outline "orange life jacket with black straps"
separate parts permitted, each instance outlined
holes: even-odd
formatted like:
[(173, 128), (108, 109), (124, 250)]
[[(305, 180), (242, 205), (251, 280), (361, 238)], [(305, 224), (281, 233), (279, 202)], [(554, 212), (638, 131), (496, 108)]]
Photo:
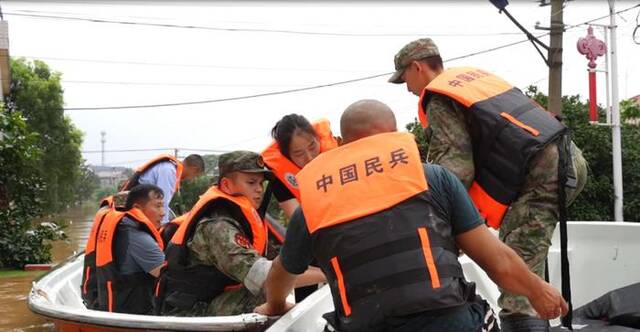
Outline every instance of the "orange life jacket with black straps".
[(106, 214), (98, 231), (95, 251), (96, 255), (96, 281), (98, 293), (98, 310), (113, 312), (140, 314), (149, 314), (152, 310), (152, 297), (156, 278), (145, 272), (123, 275), (119, 272), (114, 254), (117, 229), (122, 220), (126, 217), (136, 222), (139, 228), (147, 232), (154, 238), (160, 249), (164, 249), (161, 237), (155, 227), (139, 209), (135, 208), (126, 211), (119, 211), (112, 209)]
[(383, 330), (385, 318), (459, 307), (467, 302), (465, 293), (472, 287), (464, 281), (461, 267), (457, 259), (457, 247), (451, 234), (452, 228), (445, 216), (439, 214), (434, 207), (425, 172), (413, 135), (406, 133), (384, 133), (360, 139), (320, 155), (301, 170), (297, 177), (301, 194), (301, 205), (312, 241), (313, 253), (329, 281), (336, 311), (325, 316), (338, 331)]
[(178, 191), (180, 187), (180, 181), (183, 170), (183, 164), (173, 156), (168, 154), (163, 154), (149, 161), (136, 169), (134, 174), (123, 185), (120, 189), (120, 191), (124, 191), (129, 190), (135, 186), (139, 184), (139, 178), (148, 170), (154, 166), (161, 162), (169, 161), (173, 163), (176, 167), (176, 181), (174, 189), (174, 193)]
[(112, 206), (107, 201), (106, 205), (100, 207), (94, 219), (85, 248), (84, 263), (83, 268), (82, 283), (80, 287), (81, 291), (81, 296), (85, 305), (89, 309), (98, 309), (98, 293), (96, 279), (96, 247), (98, 230), (109, 212), (112, 211)]
[(173, 219), (169, 222), (161, 226), (160, 231), (161, 236), (166, 247), (169, 243), (171, 239), (181, 224), (185, 221), (189, 213), (186, 213)]
[(495, 75), (480, 69), (469, 67), (447, 69), (426, 86), (420, 98), (419, 111), (420, 120), (424, 128), (429, 126), (426, 109), (431, 99), (435, 94), (447, 96), (464, 107), (466, 120), (473, 147), (475, 174), (474, 181), (469, 189), (469, 193), (479, 211), (489, 226), (498, 229), (509, 206), (519, 195), (527, 174), (529, 163), (535, 154), (567, 132), (567, 128), (552, 114), (524, 95), (521, 91)]
[[(298, 166), (282, 154), (277, 142), (273, 141), (261, 154), (265, 163), (273, 173), (289, 190), (299, 201), (300, 199), (298, 186), (295, 175), (301, 170)], [(330, 124), (328, 120), (320, 120), (312, 124), (320, 143), (320, 153), (328, 151), (337, 147), (338, 142), (331, 132)]]
[[(230, 212), (235, 220), (239, 221), (242, 233), (246, 234), (253, 248), (262, 256), (266, 253), (268, 238), (266, 226), (249, 200), (243, 196), (233, 196), (225, 193), (216, 186), (212, 186), (206, 193), (202, 195), (180, 225), (169, 243), (165, 252), (166, 258), (166, 265), (163, 270), (155, 291), (156, 313), (161, 313), (169, 307), (173, 308), (188, 309), (197, 301), (209, 302), (227, 289), (234, 289), (242, 285), (213, 266), (203, 265), (190, 266), (188, 242), (192, 238), (201, 219), (212, 209), (223, 208)], [(165, 301), (168, 298), (181, 300), (177, 302)]]

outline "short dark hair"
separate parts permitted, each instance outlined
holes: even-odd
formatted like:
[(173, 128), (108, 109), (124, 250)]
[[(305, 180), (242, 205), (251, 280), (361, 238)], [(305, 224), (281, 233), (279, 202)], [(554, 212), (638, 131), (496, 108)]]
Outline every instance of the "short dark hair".
[(430, 69), (434, 71), (441, 70), (444, 68), (443, 65), (443, 61), (440, 55), (436, 55), (432, 56), (420, 59), (419, 61), (428, 65)]
[(204, 160), (201, 155), (195, 154), (191, 154), (184, 159), (184, 163), (188, 166), (191, 167), (195, 167), (202, 173), (206, 172), (205, 171), (205, 164)]
[(293, 136), (297, 130), (307, 133), (314, 136), (317, 136), (315, 130), (309, 121), (304, 116), (296, 114), (290, 114), (285, 116), (279, 121), (276, 124), (271, 131), (271, 136), (275, 139), (278, 144), (280, 151), (285, 157), (290, 158), (290, 144)]
[(143, 205), (147, 203), (151, 198), (151, 194), (153, 194), (155, 198), (164, 199), (164, 194), (162, 189), (157, 186), (149, 184), (139, 184), (130, 189), (129, 193), (128, 193), (125, 205), (125, 210), (129, 210), (133, 208), (134, 204), (139, 204)]

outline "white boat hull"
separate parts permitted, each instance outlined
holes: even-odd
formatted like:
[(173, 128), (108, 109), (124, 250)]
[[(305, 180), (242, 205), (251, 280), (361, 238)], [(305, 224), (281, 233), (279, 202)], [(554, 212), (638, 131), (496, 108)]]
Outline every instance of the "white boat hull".
[[(217, 331), (264, 330), (269, 322), (267, 317), (251, 313), (235, 316), (191, 318), (179, 317), (166, 317), (120, 314), (89, 310), (84, 307), (79, 293), (82, 270), (83, 256), (79, 255), (41, 278), (34, 284), (28, 299), (30, 310), (52, 319), (66, 330), (71, 328), (77, 331), (103, 331), (115, 329), (170, 330), (195, 331)], [(640, 251), (640, 223), (584, 222), (570, 222), (568, 228), (569, 232), (568, 251), (571, 273), (571, 282), (574, 308), (577, 308), (612, 290), (632, 284), (640, 281), (640, 260), (637, 255)], [(267, 331), (323, 331), (325, 322), (321, 315), (334, 309), (329, 288), (325, 286), (300, 303), (287, 314), (276, 321)], [(478, 292), (498, 311), (497, 300), (499, 293), (497, 287), (478, 266), (466, 256), (462, 256), (460, 260), (467, 278), (476, 283)], [(560, 288), (560, 258), (558, 229), (556, 228), (548, 258), (550, 281), (555, 287)], [(72, 328), (82, 325), (89, 328)]]

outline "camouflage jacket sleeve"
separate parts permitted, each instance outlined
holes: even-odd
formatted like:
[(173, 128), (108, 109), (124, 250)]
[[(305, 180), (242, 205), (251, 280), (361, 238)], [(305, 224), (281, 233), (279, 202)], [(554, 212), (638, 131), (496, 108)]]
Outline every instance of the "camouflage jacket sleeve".
[(434, 95), (426, 108), (429, 126), (426, 130), (426, 137), (429, 144), (429, 148), (427, 160), (431, 163), (441, 165), (456, 175), (464, 185), (468, 189), (473, 181), (475, 172), (474, 168), (473, 151), (471, 140), (464, 117), (463, 110), (448, 98), (440, 95)]
[(226, 216), (217, 216), (201, 221), (196, 230), (192, 239), (188, 245), (195, 264), (213, 265), (228, 276), (241, 283), (245, 281), (245, 278), (255, 263), (259, 260), (264, 259), (251, 245), (248, 238), (240, 229), (234, 219)]

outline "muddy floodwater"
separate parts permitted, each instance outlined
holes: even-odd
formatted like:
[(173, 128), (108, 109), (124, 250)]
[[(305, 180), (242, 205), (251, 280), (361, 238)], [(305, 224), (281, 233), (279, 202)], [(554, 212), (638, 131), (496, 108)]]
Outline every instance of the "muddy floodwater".
[[(33, 279), (42, 273), (35, 272), (31, 273), (23, 273), (19, 276), (0, 277), (0, 331), (54, 331), (53, 325), (43, 318), (30, 312), (27, 306), (27, 295), (30, 290)], [(96, 205), (87, 204), (79, 207), (75, 207), (57, 216), (54, 220), (63, 220), (68, 224), (65, 230), (68, 237), (67, 241), (59, 241), (53, 244), (52, 256), (54, 265), (84, 248), (90, 229), (93, 217), (96, 211)]]

